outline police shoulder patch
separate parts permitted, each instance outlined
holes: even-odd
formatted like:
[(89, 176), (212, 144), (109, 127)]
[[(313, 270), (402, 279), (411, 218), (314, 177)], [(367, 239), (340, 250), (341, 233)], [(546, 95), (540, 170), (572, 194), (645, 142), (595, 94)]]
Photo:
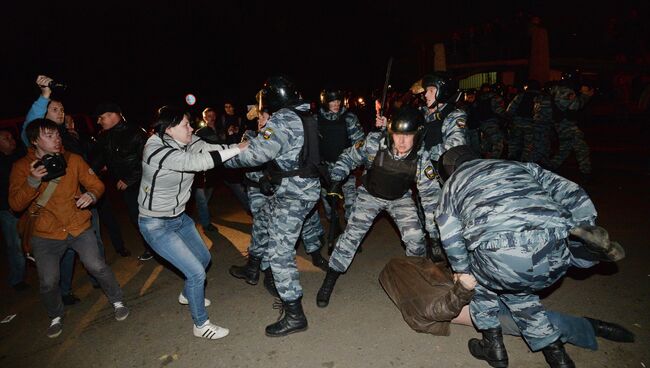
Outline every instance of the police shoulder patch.
[(365, 143), (365, 142), (363, 139), (358, 141), (355, 144), (355, 149), (359, 149), (363, 147)]
[(431, 164), (424, 169), (424, 173), (427, 178), (431, 180), (433, 180), (437, 175)]
[(265, 128), (262, 135), (265, 140), (269, 140), (273, 133), (273, 130), (270, 128)]
[(460, 128), (465, 128), (466, 124), (466, 120), (464, 118), (460, 118), (456, 120), (456, 125)]

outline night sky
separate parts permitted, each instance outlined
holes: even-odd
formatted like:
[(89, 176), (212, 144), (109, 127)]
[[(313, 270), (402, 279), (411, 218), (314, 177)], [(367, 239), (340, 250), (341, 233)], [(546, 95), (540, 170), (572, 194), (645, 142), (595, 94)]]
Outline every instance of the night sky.
[[(361, 92), (381, 88), (388, 56), (395, 56), (394, 79), (398, 87), (405, 88), (418, 77), (417, 56), (422, 40), (444, 37), (455, 27), (463, 27), (495, 18), (508, 19), (518, 11), (541, 15), (547, 24), (575, 22), (576, 29), (585, 31), (584, 14), (579, 14), (590, 2), (507, 1), (501, 2), (453, 1), (451, 5), (427, 1), (388, 1), (308, 2), (242, 1), (196, 1), (154, 2), (133, 0), (128, 2), (13, 2), (3, 11), (2, 106), (0, 118), (23, 116), (39, 92), (33, 83), (37, 74), (46, 74), (70, 86), (62, 97), (68, 112), (90, 112), (100, 100), (112, 100), (120, 104), (128, 117), (147, 119), (155, 108), (163, 104), (182, 104), (185, 93), (193, 93), (198, 97), (197, 110), (208, 104), (218, 106), (227, 97), (240, 104), (252, 103), (255, 93), (269, 74), (284, 73), (294, 78), (307, 98), (313, 99), (325, 83)], [(592, 19), (602, 18), (610, 9), (589, 9)], [(571, 7), (558, 9), (555, 3)]]

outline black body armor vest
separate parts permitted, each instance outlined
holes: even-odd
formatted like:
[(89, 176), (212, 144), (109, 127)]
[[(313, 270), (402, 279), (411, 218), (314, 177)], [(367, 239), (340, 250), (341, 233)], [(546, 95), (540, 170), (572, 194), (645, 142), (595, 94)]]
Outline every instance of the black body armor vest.
[(328, 120), (319, 114), (318, 119), (319, 143), (320, 154), (323, 161), (334, 163), (342, 152), (351, 145), (348, 137), (347, 126), (345, 119), (347, 115), (345, 112), (334, 121)]
[(402, 197), (411, 187), (415, 181), (415, 176), (417, 168), (417, 157), (416, 146), (405, 159), (397, 160), (391, 157), (387, 148), (379, 150), (375, 158), (371, 167), (363, 178), (363, 184), (370, 194), (376, 197), (387, 200), (394, 200)]

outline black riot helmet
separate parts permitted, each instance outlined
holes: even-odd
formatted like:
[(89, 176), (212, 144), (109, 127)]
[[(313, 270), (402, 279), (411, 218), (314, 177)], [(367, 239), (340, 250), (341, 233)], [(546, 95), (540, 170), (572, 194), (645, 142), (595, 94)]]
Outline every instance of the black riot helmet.
[(480, 158), (469, 146), (465, 145), (455, 146), (444, 152), (439, 158), (437, 166), (440, 179), (443, 183), (450, 177), (462, 163)]
[(433, 86), (437, 88), (437, 90), (435, 98), (437, 103), (445, 103), (450, 102), (451, 99), (458, 90), (458, 85), (456, 81), (447, 73), (443, 72), (436, 72), (434, 73), (423, 76), (421, 84), (422, 88), (426, 91), (426, 88)]
[(282, 108), (290, 106), (298, 102), (300, 98), (300, 95), (296, 88), (295, 84), (286, 77), (281, 75), (273, 76), (268, 78), (260, 91), (259, 106), (260, 112), (267, 108), (269, 112), (273, 113)]
[(343, 94), (341, 90), (332, 88), (326, 88), (321, 91), (320, 96), (320, 102), (322, 107), (326, 110), (329, 108), (328, 103), (337, 100), (341, 101), (342, 104), (343, 102)]
[[(411, 134), (415, 135), (412, 152), (417, 152), (423, 139), (422, 129), (425, 122), (422, 112), (415, 108), (407, 105), (396, 111), (388, 125), (388, 131), (391, 135), (396, 133), (401, 134)], [(388, 139), (387, 143), (391, 152), (393, 147), (392, 139)]]

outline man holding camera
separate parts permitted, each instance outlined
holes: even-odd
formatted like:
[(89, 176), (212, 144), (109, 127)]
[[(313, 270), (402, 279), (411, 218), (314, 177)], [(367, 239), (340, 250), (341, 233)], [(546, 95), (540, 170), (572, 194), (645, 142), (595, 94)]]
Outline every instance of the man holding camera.
[[(57, 124), (49, 119), (36, 119), (29, 124), (26, 131), (28, 139), (31, 145), (26, 156), (20, 159), (14, 164), (10, 175), (9, 204), (13, 211), (37, 212), (32, 233), (23, 238), (23, 242), (30, 241), (38, 272), (41, 297), (51, 321), (47, 336), (53, 338), (58, 336), (62, 332), (63, 304), (59, 289), (59, 263), (66, 250), (70, 248), (76, 251), (85, 267), (98, 281), (114, 308), (116, 320), (121, 321), (127, 318), (129, 310), (123, 303), (123, 294), (112, 271), (106, 264), (96, 244), (96, 238), (91, 228), (91, 214), (87, 207), (94, 203), (104, 193), (104, 186), (80, 155), (63, 151), (63, 147)], [(81, 194), (80, 185), (87, 190)], [(34, 204), (41, 209), (34, 211)]]

